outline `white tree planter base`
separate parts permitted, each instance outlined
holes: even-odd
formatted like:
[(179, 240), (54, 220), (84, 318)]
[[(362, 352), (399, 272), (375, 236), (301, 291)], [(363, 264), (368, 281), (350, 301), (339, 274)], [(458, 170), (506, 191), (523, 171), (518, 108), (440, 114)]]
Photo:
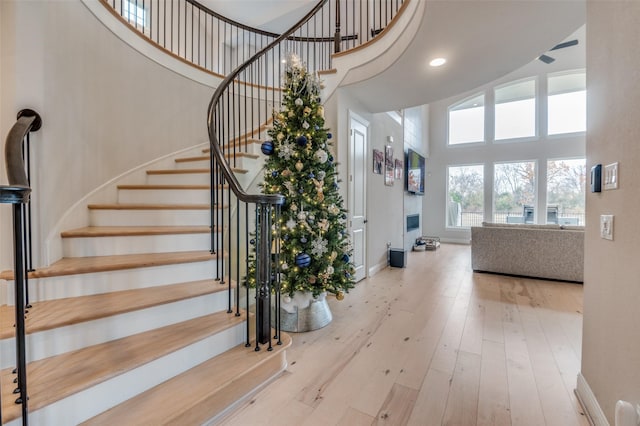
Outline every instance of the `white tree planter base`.
[(328, 304), (326, 300), (326, 293), (322, 293), (315, 300), (310, 293), (297, 292), (293, 298), (286, 296), (281, 297), (281, 305), (280, 310), (282, 330), (288, 332), (305, 332), (315, 330), (323, 327), (329, 324), (332, 320), (332, 315)]

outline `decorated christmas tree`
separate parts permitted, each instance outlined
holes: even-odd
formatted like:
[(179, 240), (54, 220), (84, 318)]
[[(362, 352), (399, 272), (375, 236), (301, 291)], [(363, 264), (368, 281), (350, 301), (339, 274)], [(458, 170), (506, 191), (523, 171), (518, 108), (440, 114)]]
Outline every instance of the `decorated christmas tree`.
[(264, 183), (262, 189), (265, 194), (282, 194), (286, 198), (279, 221), (281, 239), (280, 266), (281, 290), (283, 295), (293, 296), (296, 291), (311, 293), (314, 297), (325, 292), (334, 293), (339, 300), (354, 284), (354, 269), (350, 259), (352, 250), (346, 226), (347, 216), (339, 190), (339, 181), (330, 142), (331, 134), (325, 127), (324, 112), (320, 100), (320, 84), (317, 78), (308, 72), (295, 56), (287, 61), (282, 110), (274, 113), (273, 127), (267, 132), (271, 140), (262, 143), (262, 151), (266, 156)]

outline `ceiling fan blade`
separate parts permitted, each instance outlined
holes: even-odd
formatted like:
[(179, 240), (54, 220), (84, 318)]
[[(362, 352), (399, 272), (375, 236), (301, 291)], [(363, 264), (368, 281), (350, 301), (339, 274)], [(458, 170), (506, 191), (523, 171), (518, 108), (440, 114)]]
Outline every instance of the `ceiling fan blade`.
[(574, 46), (578, 44), (578, 40), (576, 39), (568, 41), (559, 44), (550, 49), (550, 51), (556, 50), (568, 47)]
[(550, 64), (555, 61), (555, 58), (553, 58), (544, 54), (538, 57), (539, 60), (547, 64)]

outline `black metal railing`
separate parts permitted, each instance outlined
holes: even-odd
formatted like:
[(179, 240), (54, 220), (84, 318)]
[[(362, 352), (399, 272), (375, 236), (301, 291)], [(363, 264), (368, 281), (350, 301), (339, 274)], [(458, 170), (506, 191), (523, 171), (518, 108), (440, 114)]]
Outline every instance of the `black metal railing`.
[[(256, 53), (274, 41), (280, 34), (251, 27), (226, 17), (193, 0), (101, 0), (117, 16), (149, 40), (177, 57), (202, 69), (221, 76), (226, 75)], [(406, 0), (330, 0), (327, 5), (311, 17), (314, 25), (307, 30), (289, 37), (289, 41), (302, 44), (301, 59), (312, 69), (327, 70), (332, 68), (332, 54), (349, 50), (368, 42), (380, 34), (395, 17)]]
[[(211, 249), (217, 261), (216, 279), (229, 286), (228, 312), (241, 315), (240, 284), (249, 269), (246, 259), (241, 260), (241, 252), (246, 258), (252, 249), (256, 257), (256, 276), (251, 279), (256, 282), (256, 350), (267, 343), (271, 350), (271, 297), (275, 294), (275, 304), (279, 303), (277, 263), (279, 242), (278, 227), (271, 227), (279, 217), (280, 206), (285, 202), (282, 195), (248, 194), (233, 173), (239, 162), (238, 152), (247, 152), (266, 132), (275, 111), (280, 109), (282, 98), (282, 76), (288, 56), (295, 54), (311, 73), (332, 68), (332, 54), (350, 50), (375, 38), (386, 28), (407, 0), (321, 0), (289, 30), (280, 35), (247, 26), (227, 18), (192, 0), (101, 0), (117, 16), (149, 40), (179, 58), (211, 73), (226, 76), (215, 92), (209, 107), (208, 122), (211, 151)], [(275, 318), (275, 337), (280, 341), (279, 319)], [(233, 282), (238, 283), (234, 301), (231, 297)], [(248, 287), (245, 304), (249, 308), (250, 300)], [(255, 218), (250, 211), (250, 204), (255, 206)], [(251, 346), (249, 336), (247, 323), (247, 346)]]
[[(29, 305), (28, 298), (28, 273), (31, 268), (31, 220), (30, 197), (31, 190), (30, 183), (30, 132), (39, 130), (42, 124), (40, 116), (34, 110), (24, 109), (18, 112), (17, 121), (9, 132), (5, 145), (5, 157), (8, 181), (8, 185), (0, 185), (0, 203), (13, 205), (13, 235), (14, 257), (16, 358), (15, 379), (17, 386), (13, 393), (18, 396), (14, 403), (21, 404), (23, 425), (27, 425), (28, 411), (26, 357), (25, 317), (26, 309)], [(0, 410), (0, 425), (2, 422), (2, 414)]]

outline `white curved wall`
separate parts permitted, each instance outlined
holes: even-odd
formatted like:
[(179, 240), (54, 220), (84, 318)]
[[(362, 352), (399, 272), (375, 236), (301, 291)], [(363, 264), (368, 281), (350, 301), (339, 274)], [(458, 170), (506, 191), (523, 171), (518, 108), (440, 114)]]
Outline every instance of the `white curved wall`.
[[(43, 117), (44, 127), (32, 137), (34, 174), (32, 179), (36, 241), (43, 241), (66, 211), (85, 195), (109, 180), (147, 161), (207, 141), (206, 119), (208, 103), (213, 92), (212, 88), (177, 74), (138, 53), (102, 25), (80, 0), (71, 0), (62, 2), (38, 1), (1, 1), (0, 7), (2, 22), (0, 38), (2, 58), (2, 101), (0, 134), (6, 135), (20, 107), (35, 108)], [(2, 206), (0, 222), (2, 227), (0, 268), (5, 269), (11, 266), (9, 234), (11, 219), (10, 210)], [(39, 243), (40, 250), (35, 253), (36, 265), (41, 265), (46, 257)]]

